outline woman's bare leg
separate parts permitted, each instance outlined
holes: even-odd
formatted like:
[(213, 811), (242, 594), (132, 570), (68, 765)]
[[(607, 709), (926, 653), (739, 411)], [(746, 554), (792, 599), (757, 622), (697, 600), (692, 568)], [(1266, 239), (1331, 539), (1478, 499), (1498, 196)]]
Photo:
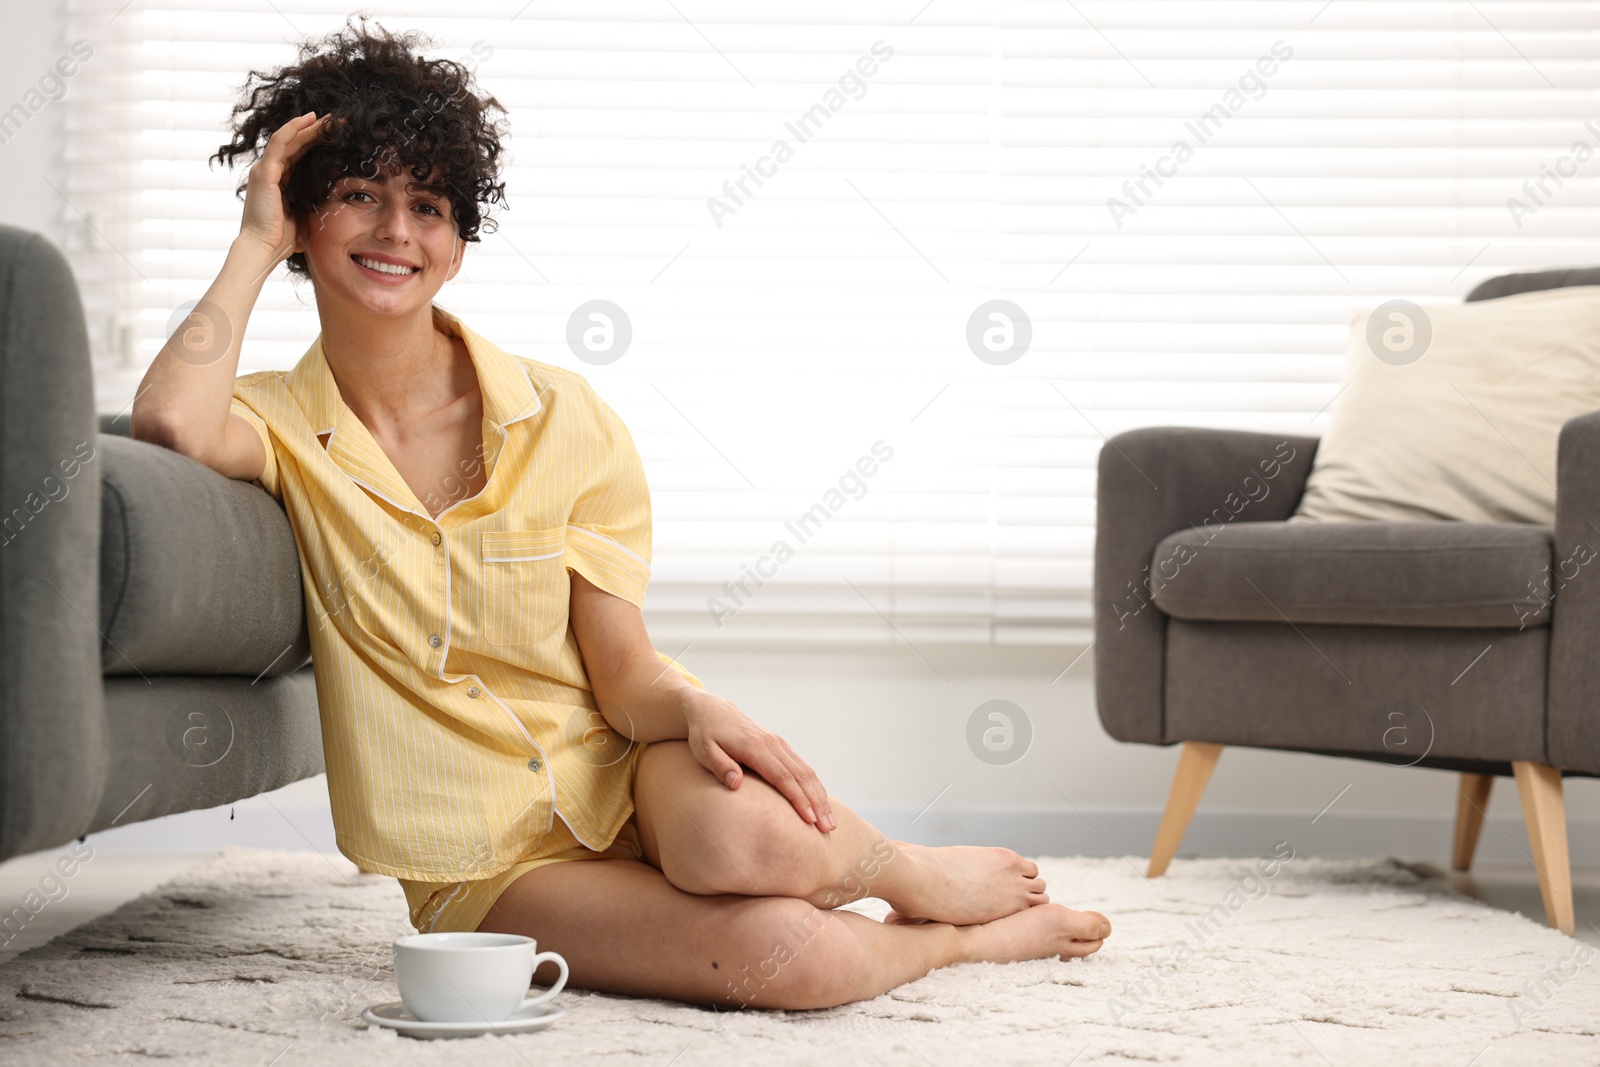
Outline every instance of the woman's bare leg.
[[(636, 819), (647, 860), (680, 889), (701, 894), (732, 893), (759, 896), (793, 896), (827, 910), (869, 895), (888, 901), (899, 919), (928, 919), (962, 925), (986, 922), (1049, 901), (1037, 865), (1007, 848), (933, 848), (889, 840), (835, 798), (831, 801), (839, 828), (825, 834), (801, 819), (787, 799), (757, 774), (747, 772), (737, 789), (729, 790), (695, 760), (685, 741), (652, 742), (641, 755), (634, 783)], [(1110, 931), (1104, 915), (1093, 914)]]
[[(795, 1009), (819, 1008), (870, 998), (953, 962), (1087, 955), (1100, 947), (1094, 915), (1045, 904), (980, 926), (959, 927), (944, 923), (888, 925), (852, 912), (822, 910), (793, 897), (693, 894), (672, 886), (661, 872), (645, 863), (615, 858), (552, 863), (528, 872), (509, 885), (477, 929), (535, 936), (541, 949), (560, 952), (569, 963), (571, 986), (629, 995), (661, 997), (706, 1005)], [(554, 968), (544, 964), (545, 979), (554, 979)]]

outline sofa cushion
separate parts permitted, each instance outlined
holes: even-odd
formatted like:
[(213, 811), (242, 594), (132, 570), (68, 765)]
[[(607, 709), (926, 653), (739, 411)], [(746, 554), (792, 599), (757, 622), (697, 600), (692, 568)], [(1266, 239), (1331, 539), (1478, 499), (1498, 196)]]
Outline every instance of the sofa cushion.
[[(1152, 555), (1149, 583), (1155, 605), (1170, 617), (1198, 621), (1247, 621), (1408, 626), (1522, 628), (1549, 625), (1551, 599), (1565, 571), (1552, 572), (1552, 539), (1550, 527), (1515, 523), (1381, 522), (1313, 523), (1284, 521), (1194, 527), (1162, 539)], [(1587, 563), (1589, 558), (1569, 561), (1569, 569)]]
[(1203, 739), (1219, 744), (1318, 752), (1364, 754), (1394, 766), (1435, 765), (1448, 761), (1548, 761), (1544, 719), (1550, 627), (1529, 627), (1521, 632), (1498, 630), (1264, 624), (1171, 620), (1164, 683), (1165, 740)]
[(280, 504), (256, 485), (225, 476), (185, 456), (153, 444), (100, 433), (102, 535), (101, 539), (99, 624), (104, 674), (190, 674), (281, 675), (300, 669), (311, 658), (299, 559), (293, 528)]
[(273, 790), (325, 771), (314, 666), (307, 666), (289, 675), (251, 677), (170, 675), (151, 685), (136, 675), (103, 678), (110, 766), (103, 772), (107, 784), (98, 807), (79, 832), (90, 833), (181, 812), (212, 807)]

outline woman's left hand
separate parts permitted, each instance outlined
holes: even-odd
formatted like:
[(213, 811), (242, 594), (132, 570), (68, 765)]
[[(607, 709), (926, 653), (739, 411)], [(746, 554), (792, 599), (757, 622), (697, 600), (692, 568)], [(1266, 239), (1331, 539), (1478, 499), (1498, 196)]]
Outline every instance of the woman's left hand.
[(703, 690), (689, 689), (686, 693), (690, 701), (686, 709), (687, 739), (696, 759), (732, 790), (737, 788), (743, 777), (742, 764), (751, 768), (789, 800), (801, 817), (826, 832), (837, 828), (828, 795), (815, 772), (799, 757), (785, 739), (761, 727), (732, 703)]

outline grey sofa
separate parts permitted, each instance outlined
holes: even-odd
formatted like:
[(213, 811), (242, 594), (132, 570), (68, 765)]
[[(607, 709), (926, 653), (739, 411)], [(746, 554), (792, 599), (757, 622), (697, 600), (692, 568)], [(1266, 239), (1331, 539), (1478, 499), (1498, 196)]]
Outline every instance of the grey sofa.
[(75, 279), (63, 254), (39, 234), (0, 225), (0, 702), (0, 860), (57, 846), (99, 830), (248, 797), (323, 772), (323, 755), (298, 552), (289, 520), (279, 504), (254, 484), (227, 478), (180, 454), (128, 438), (128, 418), (97, 414), (86, 323)]
[[(1316, 436), (1147, 427), (1113, 436), (1099, 455), (1095, 579), (1095, 661), (1098, 710), (1104, 728), (1119, 741), (1184, 746), (1151, 858), (1150, 876), (1162, 875), (1179, 844), (1223, 746), (1233, 745), (1309, 752), (1460, 771), (1453, 864), (1469, 868), (1494, 777), (1516, 776), (1549, 924), (1574, 932), (1561, 777), (1600, 772), (1600, 482), (1600, 411), (1567, 421), (1559, 433), (1556, 526), (1453, 523), (1290, 523), (1319, 444)], [(1466, 299), (1478, 300), (1567, 285), (1600, 285), (1600, 269), (1508, 275), (1483, 282)]]

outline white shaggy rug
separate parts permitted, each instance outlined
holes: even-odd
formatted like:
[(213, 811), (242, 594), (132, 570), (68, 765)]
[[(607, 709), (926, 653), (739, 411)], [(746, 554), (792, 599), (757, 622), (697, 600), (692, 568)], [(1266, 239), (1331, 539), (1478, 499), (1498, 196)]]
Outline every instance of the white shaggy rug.
[[(1440, 871), (1387, 859), (1340, 861), (1294, 858), (1266, 880), (1253, 859), (1175, 861), (1164, 879), (1150, 883), (1124, 858), (1040, 858), (1054, 900), (1107, 913), (1116, 929), (1101, 952), (1085, 961), (963, 965), (938, 970), (872, 1001), (816, 1012), (713, 1011), (670, 1002), (570, 991), (558, 997), (566, 1018), (538, 1033), (423, 1042), (360, 1021), (364, 1007), (399, 998), (392, 979), (390, 940), (408, 932), (403, 894), (394, 878), (361, 874), (343, 856), (230, 847), (175, 880), (8, 963), (0, 972), (0, 1064), (147, 1062), (255, 1067), (604, 1062), (635, 1064), (1063, 1064), (1146, 1063), (1539, 1065), (1600, 1063), (1600, 950), (1453, 893)], [(861, 901), (856, 909), (881, 916), (881, 901)]]

